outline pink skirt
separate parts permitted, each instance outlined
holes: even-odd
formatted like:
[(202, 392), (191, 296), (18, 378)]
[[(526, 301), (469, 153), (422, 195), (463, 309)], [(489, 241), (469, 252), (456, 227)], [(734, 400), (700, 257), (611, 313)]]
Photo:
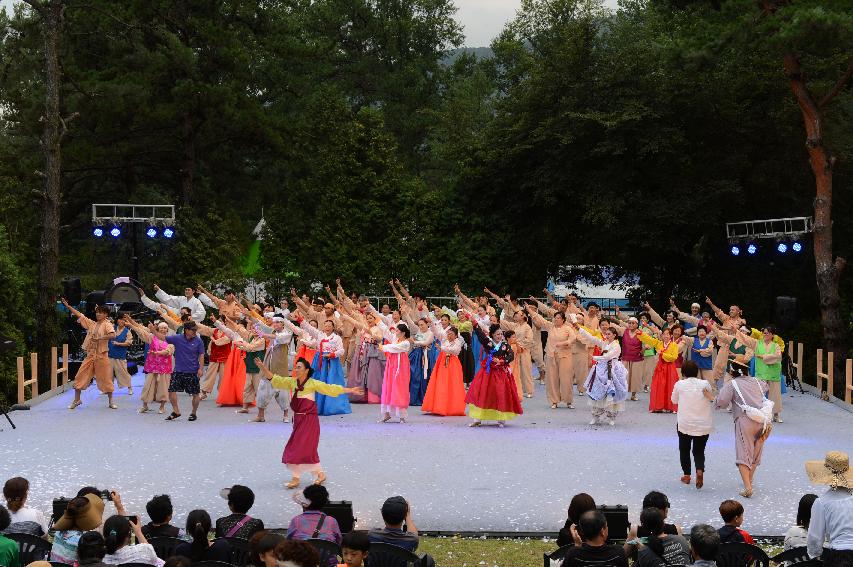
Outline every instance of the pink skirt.
[(410, 364), (408, 353), (386, 353), (387, 358), (382, 386), (381, 401), (381, 405), (397, 408), (408, 408), (410, 399)]

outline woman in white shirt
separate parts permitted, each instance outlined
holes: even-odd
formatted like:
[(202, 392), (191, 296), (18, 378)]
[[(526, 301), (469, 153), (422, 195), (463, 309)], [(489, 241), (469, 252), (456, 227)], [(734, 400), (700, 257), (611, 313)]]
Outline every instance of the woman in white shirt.
[(784, 550), (786, 550), (807, 546), (808, 533), (811, 517), (812, 506), (818, 495), (809, 493), (802, 496), (799, 502), (796, 521), (796, 525), (793, 526), (786, 532), (784, 540)]
[(20, 477), (15, 477), (6, 481), (3, 490), (3, 494), (6, 501), (6, 506), (10, 514), (11, 522), (5, 533), (22, 533), (29, 534), (39, 537), (46, 535), (48, 528), (47, 520), (41, 511), (25, 506), (28, 495), (29, 483), (27, 479)]
[(686, 484), (691, 483), (691, 446), (696, 469), (696, 488), (701, 489), (704, 483), (705, 457), (705, 449), (713, 424), (712, 414), (714, 398), (709, 381), (697, 378), (699, 373), (697, 364), (693, 361), (689, 360), (684, 362), (681, 370), (682, 378), (675, 383), (671, 397), (672, 403), (677, 404), (677, 429), (679, 440), (680, 459), (683, 472), (681, 481)]
[[(131, 522), (126, 516), (114, 515), (107, 519), (103, 527), (107, 555), (103, 559), (104, 563), (114, 565), (130, 563), (140, 563), (160, 567), (164, 566), (164, 561), (157, 556), (153, 547), (149, 544), (142, 532), (140, 524)], [(135, 535), (138, 542), (135, 546), (130, 544), (131, 530)]]

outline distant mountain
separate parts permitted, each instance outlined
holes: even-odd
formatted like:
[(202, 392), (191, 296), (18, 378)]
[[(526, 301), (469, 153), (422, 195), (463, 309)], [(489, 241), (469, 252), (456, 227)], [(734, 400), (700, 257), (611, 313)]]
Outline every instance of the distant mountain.
[(442, 64), (449, 66), (453, 64), (462, 54), (473, 54), (479, 59), (485, 59), (493, 57), (493, 52), (491, 48), (487, 47), (464, 47), (449, 51), (442, 60)]

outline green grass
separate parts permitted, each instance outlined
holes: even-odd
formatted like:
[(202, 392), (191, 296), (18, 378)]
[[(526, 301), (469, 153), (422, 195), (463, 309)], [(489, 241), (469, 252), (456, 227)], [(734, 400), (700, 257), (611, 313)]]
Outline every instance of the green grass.
[(418, 553), (428, 553), (434, 557), (438, 567), (537, 567), (541, 565), (543, 553), (553, 552), (557, 548), (555, 540), (531, 539), (466, 539), (454, 537), (440, 538), (422, 537), (418, 549)]

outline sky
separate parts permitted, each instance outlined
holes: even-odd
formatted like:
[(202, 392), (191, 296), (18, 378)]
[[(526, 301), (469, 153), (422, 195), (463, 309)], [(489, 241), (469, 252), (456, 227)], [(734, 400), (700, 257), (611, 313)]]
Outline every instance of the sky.
[[(521, 4), (521, 0), (455, 0), (455, 5), (459, 8), (456, 17), (464, 27), (465, 41), (464, 45), (470, 47), (479, 47), (488, 46), (493, 38), (501, 31), (505, 23), (512, 19)], [(0, 5), (9, 7), (18, 0), (0, 0)], [(605, 4), (612, 8), (616, 8), (616, 0), (605, 0)]]

